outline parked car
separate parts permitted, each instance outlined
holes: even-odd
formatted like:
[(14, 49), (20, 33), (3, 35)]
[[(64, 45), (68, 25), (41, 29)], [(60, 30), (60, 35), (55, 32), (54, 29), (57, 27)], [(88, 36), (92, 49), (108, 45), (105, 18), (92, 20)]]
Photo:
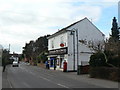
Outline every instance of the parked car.
[(13, 66), (14, 67), (18, 67), (19, 65), (18, 61), (13, 61), (12, 67)]

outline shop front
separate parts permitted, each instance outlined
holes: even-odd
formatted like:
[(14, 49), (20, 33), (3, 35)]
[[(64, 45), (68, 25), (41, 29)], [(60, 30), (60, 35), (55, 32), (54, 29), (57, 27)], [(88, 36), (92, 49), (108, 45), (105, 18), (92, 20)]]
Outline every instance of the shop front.
[(63, 69), (63, 63), (66, 58), (65, 57), (67, 54), (67, 47), (58, 49), (51, 50), (50, 49), (49, 54), (48, 58), (50, 65), (51, 68), (54, 68), (54, 70), (59, 69)]

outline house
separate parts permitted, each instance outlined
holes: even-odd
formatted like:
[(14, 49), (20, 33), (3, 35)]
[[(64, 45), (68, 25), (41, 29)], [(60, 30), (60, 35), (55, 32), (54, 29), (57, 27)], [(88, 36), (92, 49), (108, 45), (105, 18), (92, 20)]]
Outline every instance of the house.
[(76, 71), (78, 65), (89, 65), (90, 56), (93, 54), (94, 50), (93, 51), (90, 47), (91, 44), (92, 46), (93, 42), (103, 42), (104, 40), (105, 35), (94, 25), (93, 24), (91, 21), (86, 18), (83, 19), (72, 24), (62, 29), (48, 37), (48, 52), (49, 50), (48, 59), (50, 64), (50, 68), (53, 68), (54, 66), (54, 69), (63, 70), (63, 62), (66, 61), (67, 63), (67, 71)]

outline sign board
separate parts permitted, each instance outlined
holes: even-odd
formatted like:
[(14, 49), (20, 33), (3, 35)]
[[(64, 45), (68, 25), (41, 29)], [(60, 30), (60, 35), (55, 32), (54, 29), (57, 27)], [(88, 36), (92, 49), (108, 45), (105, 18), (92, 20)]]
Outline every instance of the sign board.
[(68, 50), (67, 52), (67, 47), (63, 48), (52, 50), (49, 51), (49, 55), (58, 55), (67, 54)]

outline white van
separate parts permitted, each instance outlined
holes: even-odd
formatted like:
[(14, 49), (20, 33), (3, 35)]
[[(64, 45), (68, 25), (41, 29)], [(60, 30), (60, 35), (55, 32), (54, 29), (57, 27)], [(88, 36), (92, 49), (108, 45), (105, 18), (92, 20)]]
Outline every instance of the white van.
[(15, 57), (12, 65), (14, 67), (18, 67), (19, 65), (18, 57)]

